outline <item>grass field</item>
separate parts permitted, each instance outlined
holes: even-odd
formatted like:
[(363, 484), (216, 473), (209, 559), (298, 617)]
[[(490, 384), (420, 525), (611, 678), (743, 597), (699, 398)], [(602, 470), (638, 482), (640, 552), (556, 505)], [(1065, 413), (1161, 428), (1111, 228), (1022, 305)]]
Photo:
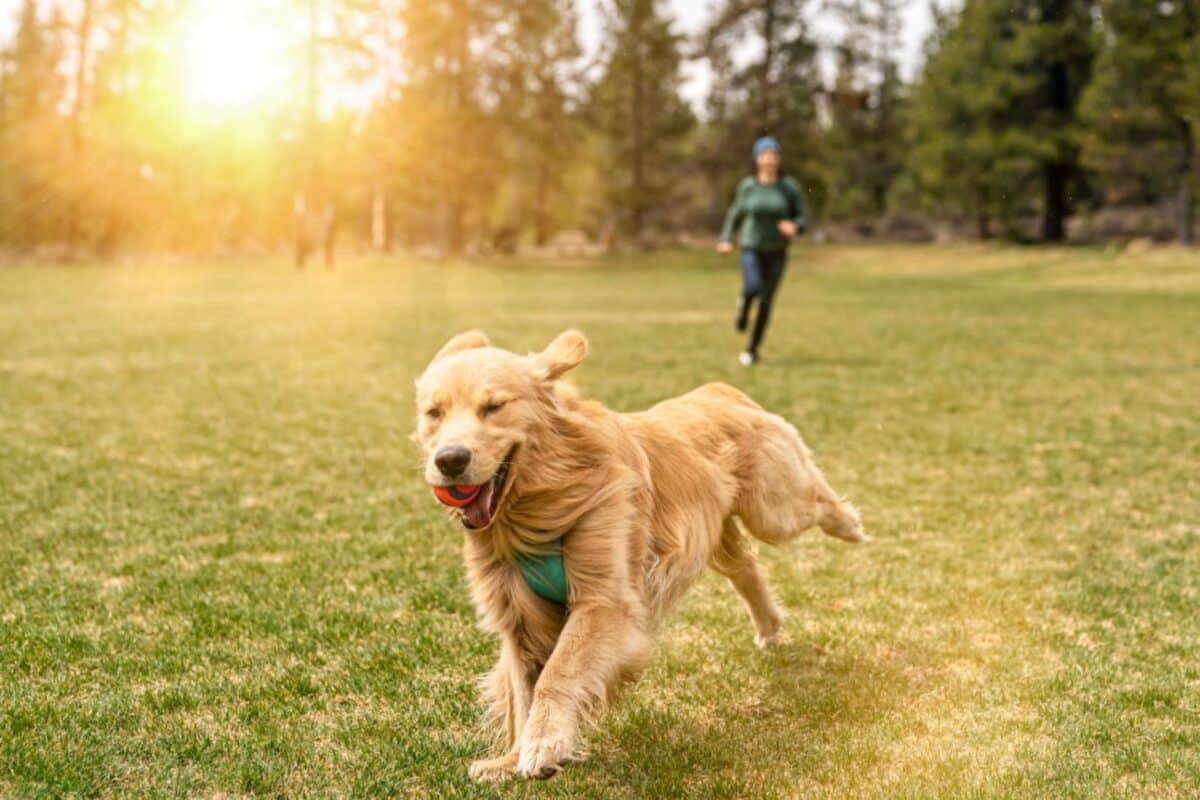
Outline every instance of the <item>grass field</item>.
[[(331, 273), (243, 263), (184, 267), (17, 268), (0, 271), (0, 796), (176, 797), (275, 796), (734, 798), (1197, 797), (1200, 776), (1200, 253), (960, 248), (803, 249), (795, 254), (760, 368), (741, 369), (731, 322), (737, 265), (707, 254), (681, 253), (565, 265), (362, 262)], [(518, 352), (539, 348), (565, 326), (580, 326), (592, 340), (592, 358), (575, 374), (582, 391), (620, 409), (636, 409), (710, 379), (731, 381), (798, 425), (835, 485), (859, 505), (875, 542), (854, 548), (815, 534), (763, 557), (790, 616), (779, 648), (756, 652), (743, 606), (724, 582), (706, 575), (666, 627), (651, 669), (590, 738), (590, 759), (549, 782), (478, 788), (466, 779), (467, 761), (484, 753), (472, 678), (491, 664), (496, 644), (474, 628), (454, 529), (422, 485), (411, 443), (412, 380), (445, 337), (471, 325)]]

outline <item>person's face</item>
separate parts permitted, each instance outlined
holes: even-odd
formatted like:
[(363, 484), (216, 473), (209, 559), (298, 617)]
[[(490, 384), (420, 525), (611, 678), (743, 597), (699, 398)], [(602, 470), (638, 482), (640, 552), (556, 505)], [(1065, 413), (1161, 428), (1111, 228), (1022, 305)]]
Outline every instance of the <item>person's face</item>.
[(770, 172), (778, 172), (780, 164), (780, 156), (778, 152), (771, 148), (767, 148), (758, 155), (756, 162), (759, 170)]

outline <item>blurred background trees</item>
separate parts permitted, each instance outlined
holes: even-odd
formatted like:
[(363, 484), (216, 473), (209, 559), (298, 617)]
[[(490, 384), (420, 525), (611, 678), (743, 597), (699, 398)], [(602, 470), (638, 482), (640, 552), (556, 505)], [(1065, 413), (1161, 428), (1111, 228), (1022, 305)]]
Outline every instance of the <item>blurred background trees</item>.
[[(1136, 211), (1149, 233), (1193, 241), (1200, 128), (1200, 0), (977, 0), (933, 5), (936, 19), (921, 68), (906, 81), (897, 56), (905, 0), (714, 0), (702, 30), (685, 37), (663, 0), (601, 0), (600, 44), (583, 48), (574, 0), (264, 0), (239, 4), (171, 0), (8, 0), (9, 32), (0, 42), (0, 249), (104, 254), (123, 249), (236, 249), (275, 252), (337, 232), (343, 245), (499, 252), (544, 244), (567, 231), (647, 246), (684, 233), (711, 236), (738, 180), (750, 171), (749, 146), (767, 132), (783, 142), (787, 168), (801, 182), (820, 223), (832, 226), (913, 215), (963, 234), (1061, 242), (1072, 220)], [(703, 98), (683, 97), (686, 69), (699, 63), (712, 75)]]
[(591, 93), (589, 118), (602, 144), (596, 156), (607, 166), (602, 171), (609, 225), (633, 237), (639, 245), (644, 244), (648, 226), (672, 224), (672, 212), (688, 199), (679, 190), (687, 174), (682, 139), (693, 123), (693, 116), (679, 93), (681, 52), (681, 38), (672, 32), (657, 0), (614, 0), (607, 19), (603, 71)]
[(1107, 203), (1152, 204), (1171, 198), (1174, 202), (1176, 237), (1187, 244), (1194, 239), (1194, 189), (1196, 178), (1197, 101), (1200, 79), (1200, 3), (1185, 0), (1153, 3), (1136, 0), (1109, 0), (1102, 6), (1105, 20), (1092, 79), (1083, 96), (1082, 112), (1086, 120), (1083, 158), (1104, 184)]

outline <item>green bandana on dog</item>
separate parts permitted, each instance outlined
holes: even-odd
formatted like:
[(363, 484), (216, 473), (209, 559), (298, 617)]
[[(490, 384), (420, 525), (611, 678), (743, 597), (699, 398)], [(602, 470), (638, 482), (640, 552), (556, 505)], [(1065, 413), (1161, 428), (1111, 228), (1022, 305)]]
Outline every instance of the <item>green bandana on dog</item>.
[(518, 554), (518, 563), (525, 581), (531, 590), (540, 597), (563, 606), (567, 606), (568, 594), (568, 586), (562, 554), (561, 540), (553, 544), (557, 552), (545, 555), (535, 554)]

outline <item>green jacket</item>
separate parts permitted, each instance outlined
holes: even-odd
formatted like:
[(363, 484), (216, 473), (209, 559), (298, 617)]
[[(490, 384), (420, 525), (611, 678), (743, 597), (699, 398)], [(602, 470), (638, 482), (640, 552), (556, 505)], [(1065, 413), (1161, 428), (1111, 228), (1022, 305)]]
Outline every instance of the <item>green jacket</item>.
[(760, 184), (754, 176), (743, 178), (738, 187), (735, 199), (726, 215), (721, 236), (722, 241), (732, 241), (735, 230), (741, 225), (740, 248), (775, 252), (786, 249), (790, 240), (778, 230), (777, 223), (788, 218), (796, 224), (798, 232), (805, 231), (808, 221), (808, 213), (800, 187), (790, 176), (784, 176), (774, 184)]

